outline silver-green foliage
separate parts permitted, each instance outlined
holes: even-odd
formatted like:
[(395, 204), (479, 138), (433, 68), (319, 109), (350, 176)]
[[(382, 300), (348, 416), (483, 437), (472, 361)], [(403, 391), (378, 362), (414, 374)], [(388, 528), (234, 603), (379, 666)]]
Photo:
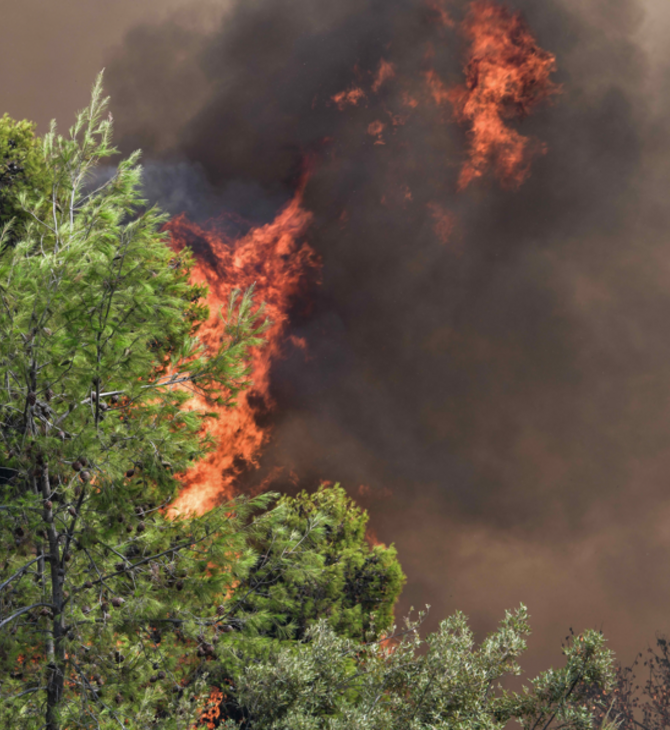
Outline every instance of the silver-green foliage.
[(529, 632), (527, 609), (523, 606), (506, 614), (498, 629), (477, 646), (463, 614), (459, 612), (442, 622), (438, 630), (423, 641), (418, 633), (421, 622), (406, 622), (405, 629), (386, 641), (374, 641), (364, 645), (336, 635), (325, 621), (312, 628), (305, 642), (278, 651), (266, 661), (249, 664), (238, 679), (234, 692), (240, 705), (246, 707), (247, 717), (241, 726), (230, 719), (225, 726), (229, 730), (242, 727), (252, 730), (499, 730), (514, 718), (527, 730), (545, 730), (548, 726), (584, 730), (591, 728), (591, 715), (583, 696), (576, 692), (577, 684), (610, 687), (613, 677), (611, 652), (605, 648), (602, 634), (588, 630), (565, 649), (566, 663), (562, 669), (545, 671), (520, 693), (503, 690), (499, 682), (507, 675), (521, 674), (518, 658), (526, 647), (525, 637)]

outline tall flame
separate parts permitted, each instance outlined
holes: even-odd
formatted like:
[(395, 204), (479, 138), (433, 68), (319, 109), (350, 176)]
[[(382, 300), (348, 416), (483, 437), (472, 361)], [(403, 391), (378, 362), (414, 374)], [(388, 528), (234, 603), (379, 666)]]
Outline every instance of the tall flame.
[[(253, 388), (241, 397), (236, 409), (221, 409), (219, 420), (211, 422), (208, 428), (218, 445), (216, 450), (183, 476), (183, 490), (173, 506), (175, 511), (201, 513), (234, 494), (237, 481), (247, 468), (257, 466), (260, 454), (270, 435), (263, 417), (274, 408), (270, 392), (270, 366), (280, 354), (291, 305), (303, 293), (306, 283), (318, 279), (320, 264), (313, 250), (302, 240), (312, 216), (301, 204), (307, 175), (301, 187), (272, 223), (255, 228), (237, 240), (229, 239), (216, 224), (200, 226), (180, 215), (168, 225), (177, 248), (193, 245), (197, 259), (193, 280), (208, 285), (212, 317), (200, 333), (206, 344), (214, 346), (223, 334), (217, 312), (226, 304), (233, 288), (245, 288), (255, 282), (258, 301), (264, 301), (273, 324), (267, 334), (268, 344), (253, 354), (252, 368)], [(560, 90), (549, 78), (556, 68), (555, 56), (539, 47), (522, 17), (491, 0), (474, 0), (460, 30), (469, 43), (464, 65), (465, 83), (449, 89), (431, 66), (436, 49), (429, 43), (424, 74), (432, 100), (439, 106), (451, 105), (455, 120), (468, 126), (469, 147), (457, 184), (461, 191), (491, 168), (504, 186), (516, 188), (527, 178), (532, 157), (546, 150), (543, 145), (508, 126), (509, 119), (523, 119), (538, 103)], [(354, 67), (355, 82), (326, 100), (341, 112), (373, 103), (373, 98), (398, 83), (403, 113), (395, 113), (382, 102), (381, 109), (390, 119), (367, 119), (365, 129), (376, 145), (384, 146), (420, 104), (415, 95), (415, 84), (408, 85), (396, 64), (381, 58), (376, 69), (366, 72)], [(447, 245), (457, 222), (454, 214), (434, 200), (427, 205), (437, 239)], [(442, 0), (428, 0), (433, 20), (446, 32), (456, 26)], [(404, 185), (380, 198), (384, 206), (394, 202), (403, 207), (414, 200), (408, 186)], [(211, 256), (199, 255), (199, 249), (208, 249)], [(340, 221), (345, 225), (347, 214), (345, 210)]]
[[(219, 418), (209, 422), (207, 429), (217, 442), (217, 448), (182, 477), (183, 489), (171, 508), (178, 513), (202, 513), (235, 494), (235, 483), (244, 470), (257, 464), (263, 446), (269, 438), (269, 428), (262, 421), (273, 406), (270, 390), (270, 368), (273, 361), (280, 356), (287, 325), (289, 308), (310, 282), (318, 281), (320, 265), (316, 255), (303, 238), (313, 216), (301, 206), (306, 178), (294, 197), (279, 213), (273, 222), (253, 229), (238, 240), (231, 240), (214, 224), (200, 226), (188, 220), (183, 214), (168, 223), (175, 247), (179, 249), (199, 241), (201, 245), (194, 245), (197, 263), (192, 273), (192, 281), (206, 284), (209, 289), (207, 300), (211, 311), (210, 319), (200, 330), (200, 337), (206, 345), (214, 347), (223, 335), (223, 323), (217, 313), (226, 306), (232, 290), (255, 284), (257, 301), (265, 303), (266, 312), (273, 324), (265, 333), (267, 344), (253, 352), (251, 364), (253, 387), (239, 397), (237, 408), (219, 408)], [(212, 255), (206, 258), (199, 252), (204, 242)], [(196, 404), (211, 411), (212, 407), (196, 400)]]

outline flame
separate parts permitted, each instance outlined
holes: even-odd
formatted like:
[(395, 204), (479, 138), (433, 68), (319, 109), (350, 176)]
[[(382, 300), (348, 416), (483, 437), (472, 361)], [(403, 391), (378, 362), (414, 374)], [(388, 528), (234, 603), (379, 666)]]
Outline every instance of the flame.
[(205, 707), (202, 712), (199, 719), (199, 724), (205, 725), (209, 730), (213, 730), (220, 725), (222, 710), (222, 705), (226, 696), (220, 688), (216, 687), (210, 688), (210, 695)]
[[(290, 307), (304, 289), (306, 282), (318, 280), (320, 265), (312, 249), (302, 240), (313, 216), (301, 205), (306, 178), (294, 198), (270, 224), (255, 228), (235, 242), (223, 234), (215, 222), (201, 227), (180, 215), (168, 224), (177, 250), (200, 238), (214, 258), (207, 259), (196, 250), (197, 264), (193, 272), (194, 281), (209, 285), (208, 303), (214, 315), (200, 332), (205, 343), (213, 347), (222, 335), (222, 326), (216, 315), (235, 287), (245, 288), (256, 282), (258, 301), (264, 301), (272, 323), (266, 347), (252, 354), (253, 388), (239, 399), (238, 408), (221, 410), (219, 418), (207, 427), (219, 447), (183, 476), (183, 489), (173, 506), (173, 511), (201, 513), (233, 495), (238, 478), (247, 468), (256, 466), (271, 432), (262, 420), (273, 408), (269, 380), (271, 363), (280, 356)], [(556, 68), (555, 57), (537, 44), (523, 18), (490, 0), (474, 0), (460, 30), (470, 43), (464, 65), (466, 82), (449, 89), (432, 67), (436, 49), (429, 43), (424, 59), (424, 77), (433, 101), (439, 106), (453, 105), (453, 115), (459, 123), (468, 125), (469, 155), (461, 170), (457, 187), (461, 191), (491, 168), (504, 186), (517, 187), (526, 179), (533, 156), (545, 151), (544, 146), (508, 127), (508, 119), (523, 119), (534, 106), (560, 90), (549, 78)], [(400, 84), (398, 101), (407, 112), (399, 115), (382, 106), (390, 121), (367, 120), (366, 130), (376, 145), (384, 145), (420, 104), (413, 86), (408, 92), (395, 64), (381, 57), (375, 71), (361, 72), (357, 65), (353, 70), (357, 81), (328, 99), (339, 111), (372, 103), (372, 95), (392, 81)], [(444, 244), (450, 243), (456, 223), (455, 215), (437, 203), (427, 203), (435, 235)], [(381, 197), (382, 205), (406, 206), (414, 201), (408, 185), (396, 186)], [(432, 0), (428, 3), (436, 22), (447, 29), (454, 26), (443, 0)], [(343, 209), (340, 221), (345, 226), (349, 213)], [(305, 342), (294, 340), (294, 345), (306, 349)]]
[[(549, 78), (556, 68), (556, 60), (554, 55), (540, 48), (520, 14), (511, 12), (489, 0), (475, 0), (463, 25), (463, 32), (470, 43), (465, 70), (466, 83), (448, 91), (448, 97), (454, 106), (454, 114), (457, 121), (471, 125), (469, 158), (462, 168), (458, 185), (460, 190), (466, 188), (473, 180), (482, 176), (489, 165), (493, 164), (498, 179), (507, 187), (516, 188), (527, 178), (532, 157), (547, 152), (545, 146), (519, 134), (505, 123), (505, 119), (523, 119), (535, 105), (560, 90)], [(444, 88), (434, 72), (428, 82), (436, 102), (441, 103), (445, 100)]]
[[(174, 513), (202, 513), (235, 494), (235, 482), (246, 468), (257, 466), (262, 448), (269, 440), (270, 428), (262, 422), (274, 405), (269, 391), (271, 363), (281, 355), (290, 306), (309, 284), (319, 280), (320, 265), (317, 256), (303, 238), (313, 216), (301, 205), (306, 177), (295, 196), (279, 213), (272, 223), (254, 228), (238, 240), (229, 240), (215, 223), (200, 226), (188, 220), (183, 214), (170, 221), (167, 227), (171, 233), (174, 247), (179, 250), (199, 240), (206, 243), (212, 256), (205, 258), (196, 245), (196, 264), (192, 272), (192, 281), (209, 286), (207, 300), (212, 316), (201, 328), (199, 334), (206, 346), (215, 347), (223, 335), (223, 324), (218, 313), (227, 303), (233, 288), (245, 289), (255, 283), (257, 302), (264, 302), (272, 325), (265, 333), (266, 345), (253, 351), (251, 364), (253, 387), (239, 397), (236, 408), (217, 408), (194, 398), (194, 405), (211, 411), (218, 410), (218, 419), (209, 421), (207, 428), (217, 443), (216, 449), (182, 476), (183, 489), (170, 509)], [(305, 341), (296, 341), (302, 348)]]

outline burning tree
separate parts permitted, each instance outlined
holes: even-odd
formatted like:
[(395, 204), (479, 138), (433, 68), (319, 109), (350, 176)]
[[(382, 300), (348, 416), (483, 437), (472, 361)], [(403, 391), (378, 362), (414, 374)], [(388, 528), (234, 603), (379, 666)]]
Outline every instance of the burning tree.
[[(4, 221), (0, 243), (0, 465), (0, 726), (35, 728), (137, 727), (158, 722), (162, 728), (187, 726), (200, 706), (198, 668), (222, 625), (214, 610), (249, 561), (253, 562), (242, 526), (250, 509), (266, 505), (268, 497), (232, 503), (201, 518), (168, 519), (165, 511), (178, 485), (177, 474), (184, 471), (213, 444), (201, 429), (209, 411), (187, 404), (194, 392), (204, 404), (232, 405), (235, 394), (248, 384), (248, 349), (261, 343), (262, 311), (254, 308), (251, 290), (231, 298), (224, 341), (207, 351), (197, 338), (198, 326), (209, 314), (199, 301), (205, 288), (189, 283), (190, 256), (187, 251), (175, 256), (161, 230), (166, 218), (140, 198), (138, 154), (122, 162), (111, 179), (92, 190), (91, 175), (97, 163), (113, 154), (110, 122), (98, 77), (90, 106), (79, 115), (67, 138), (57, 134), (54, 124), (39, 149), (43, 185), (16, 185), (9, 209), (22, 211), (22, 220)], [(36, 155), (30, 129), (20, 128), (25, 149)]]
[[(589, 712), (575, 686), (610, 686), (611, 660), (600, 635), (589, 631), (569, 647), (565, 669), (540, 675), (529, 694), (495, 694), (494, 682), (506, 673), (515, 673), (527, 626), (525, 608), (507, 616), (499, 629), (478, 650), (462, 615), (450, 618), (423, 643), (414, 622), (397, 635), (379, 636), (388, 626), (403, 577), (393, 550), (365, 545), (365, 516), (338, 488), (281, 500), (275, 509), (255, 515), (270, 504), (272, 495), (215, 506), (199, 517), (168, 510), (183, 475), (213, 444), (202, 427), (212, 412), (234, 404), (234, 397), (249, 383), (250, 348), (261, 343), (263, 311), (255, 309), (251, 292), (230, 299), (222, 341), (201, 343), (198, 328), (210, 315), (200, 301), (206, 288), (191, 282), (193, 260), (187, 249), (171, 250), (161, 229), (167, 219), (140, 199), (138, 155), (122, 162), (114, 176), (94, 189), (90, 176), (97, 163), (111, 155), (111, 123), (98, 79), (91, 103), (64, 139), (53, 127), (37, 151), (27, 127), (19, 145), (36, 161), (34, 184), (15, 176), (6, 187), (0, 246), (0, 716), (1, 726), (48, 730), (125, 727), (190, 728), (209, 700), (223, 726), (252, 729), (499, 727), (514, 717), (530, 728), (548, 728), (555, 719), (564, 727), (588, 728)], [(288, 215), (294, 230), (302, 230), (306, 216), (296, 203)], [(280, 259), (296, 249), (283, 242)]]

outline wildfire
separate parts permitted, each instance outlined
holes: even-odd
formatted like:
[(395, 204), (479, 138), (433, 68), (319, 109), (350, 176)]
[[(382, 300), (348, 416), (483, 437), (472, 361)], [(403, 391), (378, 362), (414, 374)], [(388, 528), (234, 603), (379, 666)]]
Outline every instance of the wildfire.
[[(449, 88), (432, 67), (436, 51), (430, 42), (424, 60), (423, 85), (405, 76), (395, 64), (382, 57), (369, 72), (354, 67), (354, 82), (325, 102), (343, 112), (359, 106), (362, 115), (370, 105), (378, 105), (377, 117), (367, 117), (364, 128), (377, 146), (386, 146), (428, 96), (437, 106), (451, 106), (455, 120), (468, 126), (469, 147), (457, 184), (460, 192), (491, 167), (502, 184), (515, 189), (526, 179), (533, 156), (545, 152), (545, 146), (507, 126), (510, 120), (524, 118), (534, 106), (560, 90), (549, 78), (556, 68), (555, 56), (539, 47), (523, 18), (490, 0), (474, 0), (460, 28), (469, 44), (464, 62), (465, 84)], [(183, 477), (183, 490), (173, 506), (174, 511), (201, 513), (234, 494), (236, 482), (244, 471), (256, 465), (270, 434), (263, 420), (273, 407), (269, 380), (271, 363), (280, 355), (290, 307), (303, 292), (307, 282), (318, 280), (320, 263), (303, 238), (312, 216), (301, 204), (306, 177), (294, 198), (270, 224), (255, 228), (238, 240), (230, 240), (215, 224), (200, 226), (179, 215), (169, 225), (176, 248), (194, 247), (198, 263), (193, 273), (194, 280), (208, 285), (212, 318), (200, 333), (206, 344), (214, 345), (224, 333), (217, 312), (226, 305), (232, 288), (245, 288), (255, 282), (258, 301), (264, 301), (273, 324), (267, 335), (267, 346), (253, 354), (253, 389), (240, 397), (238, 408), (221, 410), (220, 418), (208, 426), (219, 447)], [(445, 245), (451, 240), (457, 223), (455, 214), (438, 202), (426, 203), (436, 238)], [(401, 207), (414, 203), (409, 186), (397, 183), (381, 197), (381, 205)], [(455, 26), (443, 0), (428, 0), (432, 19), (446, 32)], [(344, 227), (349, 216), (345, 208), (339, 220)], [(384, 100), (374, 100), (384, 87)], [(303, 341), (295, 341), (296, 346), (307, 347)], [(211, 257), (198, 253), (207, 248)], [(400, 110), (387, 107), (395, 102)]]
[[(272, 223), (254, 228), (237, 241), (228, 239), (214, 223), (203, 227), (191, 222), (182, 214), (168, 224), (175, 248), (195, 247), (197, 263), (192, 273), (192, 281), (206, 284), (210, 290), (207, 299), (211, 314), (209, 321), (200, 330), (200, 337), (206, 345), (216, 346), (223, 334), (223, 326), (218, 313), (227, 303), (233, 288), (246, 288), (255, 283), (257, 301), (265, 303), (267, 315), (273, 323), (265, 334), (267, 344), (253, 353), (252, 364), (253, 387), (239, 397), (236, 409), (220, 408), (219, 419), (210, 421), (208, 430), (218, 444), (217, 449), (187, 472), (182, 479), (183, 489), (171, 508), (176, 512), (201, 514), (235, 493), (235, 481), (244, 470), (257, 465), (262, 448), (269, 438), (269, 428), (262, 420), (274, 407), (268, 386), (272, 361), (281, 355), (290, 306), (310, 282), (318, 281), (320, 265), (315, 253), (303, 238), (313, 216), (301, 206), (305, 180), (293, 199), (282, 209)], [(195, 398), (195, 405), (211, 410), (217, 409)], [(203, 241), (213, 256), (205, 258), (201, 253)]]
[(545, 153), (547, 147), (520, 134), (504, 122), (509, 119), (523, 119), (535, 105), (560, 90), (549, 78), (556, 68), (555, 56), (539, 47), (520, 13), (513, 13), (489, 0), (475, 0), (463, 25), (463, 32), (470, 42), (465, 69), (466, 82), (444, 94), (444, 88), (434, 73), (427, 79), (437, 103), (441, 103), (447, 98), (453, 103), (455, 119), (471, 126), (469, 158), (462, 168), (458, 185), (461, 190), (467, 187), (472, 180), (482, 176), (489, 164), (493, 164), (497, 176), (503, 185), (516, 188), (527, 178), (532, 157)]
[[(433, 65), (437, 50), (432, 40), (427, 45), (424, 57), (424, 77), (429, 95), (437, 106), (451, 106), (454, 120), (468, 127), (468, 151), (458, 179), (458, 190), (462, 191), (474, 180), (483, 176), (490, 166), (504, 187), (517, 188), (526, 180), (533, 157), (546, 152), (546, 146), (508, 126), (510, 121), (524, 119), (537, 104), (561, 91), (549, 77), (557, 69), (554, 55), (540, 48), (520, 13), (514, 13), (493, 0), (473, 0), (459, 30), (469, 43), (464, 64), (465, 84), (450, 87), (442, 80)], [(373, 96), (394, 82), (410, 88), (400, 89), (401, 105), (414, 111), (420, 104), (415, 95), (416, 85), (412, 79), (404, 76), (394, 64), (382, 57), (375, 71), (362, 72), (356, 65), (357, 83), (329, 98), (341, 112), (349, 108), (374, 104)], [(442, 0), (429, 0), (427, 6), (433, 21), (440, 26), (443, 34), (457, 27)], [(385, 145), (388, 141), (382, 136), (383, 122), (376, 120), (367, 123), (367, 133), (375, 139), (374, 145)], [(390, 119), (393, 132), (408, 121), (408, 114), (390, 111), (383, 102), (382, 107)]]

